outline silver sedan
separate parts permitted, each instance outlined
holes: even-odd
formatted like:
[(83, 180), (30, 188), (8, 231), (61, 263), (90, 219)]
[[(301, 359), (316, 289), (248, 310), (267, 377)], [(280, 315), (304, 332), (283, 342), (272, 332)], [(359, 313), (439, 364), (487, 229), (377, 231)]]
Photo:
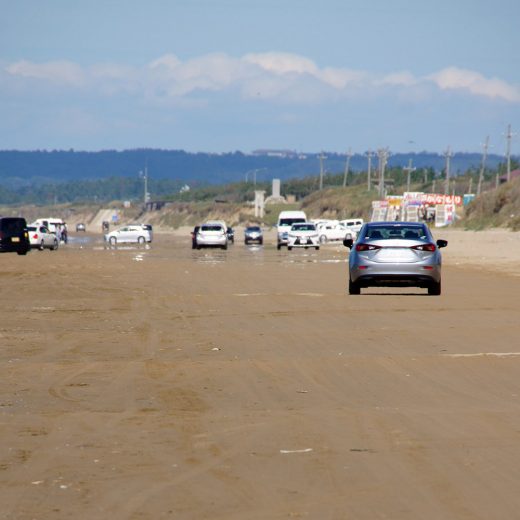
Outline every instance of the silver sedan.
[(355, 242), (350, 239), (344, 240), (343, 244), (351, 249), (349, 257), (349, 294), (359, 295), (363, 287), (392, 287), (413, 286), (428, 289), (428, 295), (441, 295), (441, 271), (442, 259), (439, 249), (447, 246), (447, 240), (434, 240), (428, 227), (421, 223), (399, 222), (374, 222), (363, 225)]

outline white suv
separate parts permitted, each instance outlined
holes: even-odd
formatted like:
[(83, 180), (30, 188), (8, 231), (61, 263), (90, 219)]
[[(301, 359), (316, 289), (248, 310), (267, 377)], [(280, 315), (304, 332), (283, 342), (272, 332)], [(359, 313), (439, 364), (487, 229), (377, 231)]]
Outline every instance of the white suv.
[(287, 246), (288, 250), (292, 250), (293, 247), (303, 247), (306, 249), (309, 247), (313, 247), (317, 250), (319, 250), (319, 236), (318, 231), (314, 223), (310, 222), (305, 222), (301, 223), (294, 223), (288, 233), (288, 239)]

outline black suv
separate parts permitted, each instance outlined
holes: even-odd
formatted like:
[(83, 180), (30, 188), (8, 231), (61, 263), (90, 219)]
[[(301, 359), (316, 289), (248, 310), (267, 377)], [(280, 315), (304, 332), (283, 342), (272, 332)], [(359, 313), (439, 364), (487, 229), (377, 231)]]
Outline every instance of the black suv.
[(24, 218), (14, 217), (0, 217), (0, 253), (7, 252), (15, 252), (21, 255), (25, 255), (30, 249), (30, 244), (26, 221)]

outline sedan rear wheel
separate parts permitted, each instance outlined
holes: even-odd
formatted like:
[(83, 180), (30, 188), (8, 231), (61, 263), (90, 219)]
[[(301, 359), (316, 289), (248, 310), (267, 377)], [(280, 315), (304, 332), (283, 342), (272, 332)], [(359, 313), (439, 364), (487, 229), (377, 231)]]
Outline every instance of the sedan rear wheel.
[(327, 236), (325, 235), (321, 235), (319, 238), (320, 243), (324, 244), (325, 243), (327, 242)]
[(361, 294), (361, 290), (360, 285), (354, 282), (349, 278), (349, 294), (352, 295), (357, 295)]
[(437, 282), (432, 282), (432, 283), (428, 288), (428, 294), (431, 295), (441, 295), (441, 284), (440, 280), (437, 284)]
[(142, 245), (143, 244), (145, 243), (145, 237), (141, 236), (139, 237), (138, 238), (138, 243)]
[(117, 238), (115, 237), (110, 237), (110, 238), (109, 242), (111, 246), (116, 246), (117, 244)]
[(59, 243), (57, 239), (55, 239), (53, 243), (53, 244), (50, 249), (53, 251), (58, 249), (59, 245)]

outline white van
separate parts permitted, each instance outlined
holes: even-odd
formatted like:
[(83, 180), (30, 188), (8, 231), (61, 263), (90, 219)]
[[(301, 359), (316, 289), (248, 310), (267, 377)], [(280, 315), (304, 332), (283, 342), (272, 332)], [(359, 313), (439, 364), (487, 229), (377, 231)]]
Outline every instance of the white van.
[(61, 218), (54, 218), (50, 217), (48, 218), (38, 219), (30, 225), (39, 227), (40, 226), (45, 226), (50, 232), (55, 234), (57, 226), (63, 227), (65, 223)]
[(288, 233), (294, 223), (300, 223), (307, 222), (307, 218), (305, 212), (301, 211), (282, 211), (279, 215), (277, 225), (277, 249), (280, 250), (283, 245), (287, 246), (288, 238)]

